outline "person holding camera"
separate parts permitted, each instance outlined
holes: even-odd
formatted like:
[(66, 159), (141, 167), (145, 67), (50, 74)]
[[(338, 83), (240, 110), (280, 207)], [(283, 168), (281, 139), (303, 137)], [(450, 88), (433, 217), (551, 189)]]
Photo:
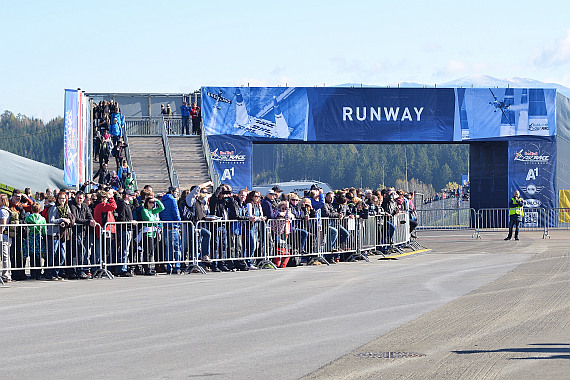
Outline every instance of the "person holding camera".
[[(66, 263), (66, 256), (71, 255), (70, 247), (72, 235), (72, 229), (75, 223), (75, 218), (70, 209), (68, 202), (68, 194), (64, 191), (60, 191), (57, 196), (54, 206), (50, 207), (48, 215), (48, 223), (53, 224), (48, 226), (46, 238), (47, 242), (47, 268), (45, 274), (46, 279), (50, 280), (61, 280), (63, 277), (63, 269), (52, 267), (57, 266), (64, 266)], [(74, 269), (68, 271), (68, 278), (72, 279), (76, 278)], [(71, 264), (71, 260), (69, 260), (68, 265)]]
[(519, 240), (518, 236), (519, 232), (519, 227), (522, 222), (524, 215), (524, 200), (520, 197), (520, 193), (517, 189), (514, 194), (509, 203), (509, 231), (508, 236), (503, 240), (510, 240), (512, 236), (513, 231), (513, 227), (515, 227), (515, 232), (514, 239)]
[(152, 276), (156, 275), (156, 272), (154, 264), (159, 234), (158, 233), (159, 226), (158, 225), (160, 220), (159, 213), (164, 210), (164, 205), (155, 196), (149, 196), (144, 201), (144, 206), (141, 212), (140, 219), (144, 222), (141, 230), (142, 236), (143, 258), (143, 266), (144, 275)]

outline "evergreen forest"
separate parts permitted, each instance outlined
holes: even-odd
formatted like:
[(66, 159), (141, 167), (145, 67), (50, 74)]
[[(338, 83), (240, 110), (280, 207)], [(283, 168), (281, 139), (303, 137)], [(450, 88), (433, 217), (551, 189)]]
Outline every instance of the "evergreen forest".
[(285, 144), (279, 145), (261, 144), (254, 144), (254, 162), (253, 166), (254, 176), (253, 185), (294, 180), (316, 180), (327, 182), (332, 188), (355, 187), (371, 188), (373, 189), (401, 185), (406, 180), (406, 160), (407, 162), (407, 178), (410, 183), (430, 185), (438, 192), (450, 183), (461, 183), (461, 175), (468, 172), (469, 146), (460, 144)]
[(15, 115), (9, 111), (5, 111), (0, 116), (0, 149), (37, 161), (45, 163), (61, 169), (63, 169), (63, 131), (64, 123), (61, 117), (53, 119), (46, 124), (40, 119), (30, 118), (21, 114)]

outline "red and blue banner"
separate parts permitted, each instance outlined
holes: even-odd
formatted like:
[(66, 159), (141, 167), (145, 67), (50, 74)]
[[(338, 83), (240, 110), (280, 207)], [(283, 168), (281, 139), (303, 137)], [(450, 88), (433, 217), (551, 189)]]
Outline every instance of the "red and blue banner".
[(85, 163), (87, 162), (87, 140), (86, 136), (88, 128), (88, 119), (87, 98), (81, 91), (65, 89), (64, 112), (64, 181), (65, 185), (74, 187), (79, 185), (85, 181), (86, 175)]

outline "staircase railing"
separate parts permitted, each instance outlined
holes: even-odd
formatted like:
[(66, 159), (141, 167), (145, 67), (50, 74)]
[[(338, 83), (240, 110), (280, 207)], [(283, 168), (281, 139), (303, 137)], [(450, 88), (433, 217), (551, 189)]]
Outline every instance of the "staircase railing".
[(214, 184), (214, 189), (216, 189), (221, 183), (220, 179), (217, 172), (214, 168), (212, 159), (211, 158), (210, 150), (208, 142), (207, 137), (204, 132), (203, 124), (201, 124), (201, 132), (200, 136), (202, 144), (202, 150), (206, 160), (208, 171), (209, 176)]
[(123, 135), (125, 146), (126, 144), (125, 154), (127, 162), (129, 168), (134, 181), (135, 187), (136, 188), (138, 188), (137, 179), (136, 180), (136, 175), (132, 162), (130, 154), (130, 150), (128, 142), (128, 134), (126, 131), (126, 127)]
[(163, 117), (163, 127), (161, 133), (165, 154), (171, 185), (175, 187), (179, 187), (179, 183), (178, 176), (173, 166), (172, 161), (172, 157), (169, 143), (167, 133), (167, 124), (165, 119)]

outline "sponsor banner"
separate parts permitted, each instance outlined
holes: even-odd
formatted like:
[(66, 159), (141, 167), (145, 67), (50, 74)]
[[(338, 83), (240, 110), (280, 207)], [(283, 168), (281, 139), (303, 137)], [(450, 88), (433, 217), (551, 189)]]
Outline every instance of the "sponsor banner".
[(514, 136), (554, 136), (556, 132), (555, 117), (556, 89), (484, 88), (473, 88), (471, 89), (455, 89), (458, 113), (456, 113), (455, 122), (456, 136), (460, 135), (461, 140), (496, 138)]
[(64, 182), (66, 186), (77, 186), (79, 183), (79, 156), (78, 135), (78, 131), (80, 127), (79, 117), (79, 92), (76, 90), (69, 90), (65, 89), (64, 112)]
[(556, 194), (554, 188), (556, 163), (556, 145), (554, 141), (540, 140), (533, 140), (529, 141), (519, 140), (514, 141), (509, 141), (509, 197), (518, 189), (524, 201), (526, 213), (524, 222), (526, 227), (535, 227), (544, 225), (544, 221), (538, 219), (544, 215), (537, 210), (540, 208), (553, 208), (556, 204)]
[(243, 188), (252, 189), (252, 144), (251, 140), (240, 136), (221, 135), (217, 136), (208, 136), (208, 141), (212, 163), (220, 179), (221, 183), (225, 183), (230, 185), (235, 193)]
[(280, 139), (311, 141), (375, 141), (379, 142), (400, 141), (453, 141), (455, 96), (454, 89), (419, 89), (353, 88), (312, 88), (270, 87), (266, 88), (218, 87), (202, 87), (202, 110), (206, 135), (230, 134), (246, 136), (253, 140)]

